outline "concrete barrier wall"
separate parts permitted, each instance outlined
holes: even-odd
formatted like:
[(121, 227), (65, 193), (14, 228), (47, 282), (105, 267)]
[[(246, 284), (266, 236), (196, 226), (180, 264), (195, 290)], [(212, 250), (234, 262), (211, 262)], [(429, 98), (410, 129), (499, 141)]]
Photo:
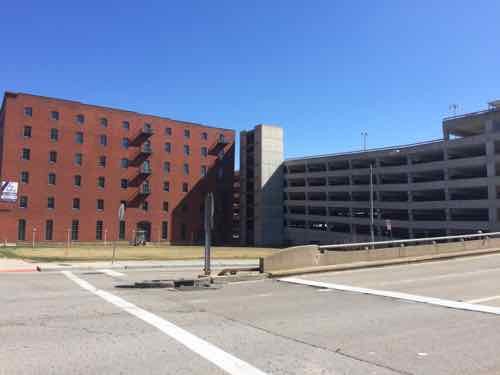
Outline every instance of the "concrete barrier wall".
[(380, 261), (403, 258), (426, 256), (477, 250), (496, 248), (500, 248), (500, 238), (487, 238), (489, 239), (460, 241), (445, 243), (434, 243), (422, 245), (389, 247), (388, 248), (355, 250), (338, 250), (330, 251), (326, 250), (322, 254), (317, 245), (309, 245), (293, 247), (283, 250), (276, 254), (264, 258), (264, 271), (269, 272), (314, 267), (326, 266), (359, 262)]

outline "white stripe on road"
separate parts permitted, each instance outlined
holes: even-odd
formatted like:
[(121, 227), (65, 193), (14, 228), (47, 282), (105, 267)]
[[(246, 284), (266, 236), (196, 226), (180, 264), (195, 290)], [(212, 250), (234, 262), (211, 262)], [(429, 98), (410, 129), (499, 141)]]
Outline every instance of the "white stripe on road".
[(108, 276), (115, 277), (125, 277), (125, 274), (109, 269), (100, 269), (98, 271), (108, 275)]
[(288, 278), (277, 279), (280, 281), (311, 286), (322, 288), (326, 288), (344, 291), (360, 293), (386, 297), (434, 305), (457, 309), (500, 315), (500, 308), (490, 306), (486, 306), (469, 303), (423, 296), (409, 294), (398, 292), (379, 290), (330, 283), (315, 281), (292, 277), (286, 277)]
[(480, 303), (494, 300), (499, 299), (500, 299), (500, 295), (496, 295), (498, 296), (493, 296), (476, 299), (470, 300), (465, 302), (470, 303)]
[(71, 271), (61, 271), (64, 275), (84, 289), (100, 297), (106, 301), (118, 307), (132, 315), (157, 328), (164, 333), (223, 370), (230, 374), (257, 375), (266, 375), (262, 371), (235, 357), (212, 344), (200, 338), (164, 319), (104, 290), (99, 290), (89, 283), (73, 274)]

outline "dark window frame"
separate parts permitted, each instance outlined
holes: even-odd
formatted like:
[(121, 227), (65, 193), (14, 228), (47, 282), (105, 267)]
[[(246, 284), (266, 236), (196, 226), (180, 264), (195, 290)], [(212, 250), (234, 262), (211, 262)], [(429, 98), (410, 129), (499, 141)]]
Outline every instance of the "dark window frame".
[(23, 148), (22, 151), (21, 159), (24, 160), (30, 160), (31, 153), (29, 148)]
[(23, 136), (25, 139), (32, 138), (32, 126), (26, 125), (23, 128)]
[(28, 208), (28, 196), (24, 195), (19, 197), (19, 207), (22, 208)]

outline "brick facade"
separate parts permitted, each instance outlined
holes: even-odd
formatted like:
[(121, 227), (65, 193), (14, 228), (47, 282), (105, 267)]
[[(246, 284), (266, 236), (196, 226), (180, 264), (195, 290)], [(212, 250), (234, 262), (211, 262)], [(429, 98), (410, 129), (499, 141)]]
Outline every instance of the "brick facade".
[[(174, 243), (197, 243), (203, 236), (202, 209), (203, 197), (207, 192), (214, 191), (216, 204), (214, 242), (222, 243), (231, 240), (232, 208), (232, 189), (234, 170), (234, 131), (121, 110), (26, 94), (6, 93), (0, 114), (0, 180), (20, 181), (17, 203), (0, 202), (0, 241), (15, 242), (23, 239), (18, 236), (20, 219), (26, 221), (24, 240), (30, 241), (35, 227), (37, 240), (50, 240), (47, 225), (52, 220), (52, 241), (63, 242), (70, 236), (79, 241), (114, 240), (119, 238), (120, 226), (117, 213), (121, 202), (126, 202), (124, 240), (133, 240), (136, 230), (146, 230), (150, 241), (168, 241)], [(29, 160), (22, 160), (23, 149), (29, 149)], [(27, 197), (27, 208), (21, 208), (21, 197)], [(21, 172), (27, 172), (28, 182), (21, 182)], [(26, 137), (24, 127), (31, 127), (31, 135)], [(77, 154), (81, 154), (82, 165), (76, 164)], [(78, 143), (78, 133), (83, 134), (83, 143)], [(50, 152), (56, 159), (55, 163), (50, 161)], [(127, 188), (122, 188), (122, 180), (126, 180)], [(74, 185), (80, 178), (81, 186)], [(99, 187), (99, 182), (104, 182), (104, 187)], [(164, 191), (167, 183), (170, 191)], [(206, 157), (201, 148), (206, 148)], [(73, 207), (79, 202), (79, 209)], [(78, 234), (75, 224), (78, 220)]]

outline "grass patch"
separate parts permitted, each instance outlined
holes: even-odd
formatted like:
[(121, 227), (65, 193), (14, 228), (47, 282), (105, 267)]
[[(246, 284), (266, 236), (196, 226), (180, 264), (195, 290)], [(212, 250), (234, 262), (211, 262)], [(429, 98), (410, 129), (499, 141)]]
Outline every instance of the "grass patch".
[[(108, 261), (112, 259), (112, 246), (101, 247), (41, 248), (18, 247), (16, 248), (0, 248), (0, 256), (8, 258), (14, 258), (42, 262), (86, 261)], [(116, 260), (179, 260), (202, 259), (204, 255), (204, 248), (200, 246), (173, 246), (157, 247), (141, 246), (137, 247), (131, 246), (121, 247), (116, 247)], [(266, 248), (234, 247), (212, 247), (212, 259), (254, 259), (267, 256), (277, 251), (276, 249)]]

